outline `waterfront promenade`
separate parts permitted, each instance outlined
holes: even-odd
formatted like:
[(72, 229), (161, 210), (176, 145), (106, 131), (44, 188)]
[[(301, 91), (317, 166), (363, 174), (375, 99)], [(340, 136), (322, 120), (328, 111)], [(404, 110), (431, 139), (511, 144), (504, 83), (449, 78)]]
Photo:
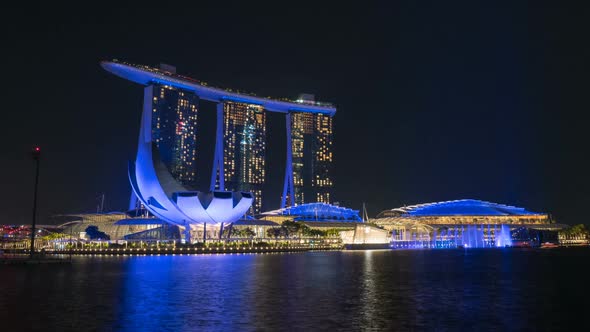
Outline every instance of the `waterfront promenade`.
[[(50, 249), (45, 252), (46, 256), (57, 255), (95, 255), (99, 254), (103, 255), (183, 255), (206, 254), (257, 253), (290, 252), (322, 251), (331, 250), (342, 250), (342, 244), (323, 244), (313, 245), (305, 244), (296, 245), (294, 244), (284, 245), (272, 244), (274, 245), (263, 244), (259, 244), (232, 246), (221, 246), (217, 245), (211, 246), (149, 246), (145, 245), (140, 247), (94, 247), (63, 249)], [(5, 250), (5, 256), (8, 255), (15, 257), (28, 255), (29, 251), (26, 249), (13, 249), (9, 250)]]

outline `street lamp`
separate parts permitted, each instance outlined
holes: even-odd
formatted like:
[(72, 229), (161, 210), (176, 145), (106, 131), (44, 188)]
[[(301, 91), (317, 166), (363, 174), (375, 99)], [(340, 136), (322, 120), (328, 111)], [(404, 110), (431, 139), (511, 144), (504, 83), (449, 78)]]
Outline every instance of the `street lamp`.
[(35, 184), (34, 189), (33, 212), (31, 234), (30, 257), (32, 260), (34, 253), (35, 228), (36, 223), (37, 207), (37, 199), (38, 187), (39, 171), (40, 157), (41, 151), (39, 146), (33, 148), (32, 152), (32, 156), (36, 163), (36, 167)]

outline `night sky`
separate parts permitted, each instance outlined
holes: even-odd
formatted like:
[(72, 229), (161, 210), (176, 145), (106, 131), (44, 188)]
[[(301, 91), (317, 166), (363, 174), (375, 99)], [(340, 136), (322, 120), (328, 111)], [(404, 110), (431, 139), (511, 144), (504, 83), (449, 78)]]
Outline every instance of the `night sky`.
[[(46, 5), (4, 9), (2, 20), (2, 99), (0, 224), (30, 223), (35, 169), (29, 153), (36, 143), (42, 147), (39, 212), (42, 224), (54, 213), (95, 212), (101, 193), (106, 193), (105, 210), (125, 210), (130, 193), (126, 172), (128, 160), (134, 159), (143, 94), (142, 87), (109, 74), (99, 66), (99, 61), (113, 59), (156, 66), (161, 62), (177, 66), (177, 72), (215, 85), (250, 91), (262, 96), (295, 97), (300, 93), (314, 93), (317, 99), (337, 104), (334, 139), (336, 199), (343, 206), (359, 209), (365, 201), (371, 217), (384, 209), (425, 202), (471, 198), (525, 207), (530, 210), (551, 213), (558, 223), (585, 223), (590, 202), (589, 122), (589, 9), (556, 1), (444, 1), (406, 1), (309, 3), (277, 1), (259, 6), (247, 1), (205, 3), (193, 0), (192, 6), (161, 2), (157, 5), (130, 6), (102, 3), (94, 7), (82, 2), (76, 8), (51, 2)], [(273, 113), (269, 116), (267, 209), (278, 207), (285, 158), (283, 116)], [(208, 181), (213, 153), (214, 105), (205, 102), (200, 107), (202, 146), (198, 153), (204, 189)]]

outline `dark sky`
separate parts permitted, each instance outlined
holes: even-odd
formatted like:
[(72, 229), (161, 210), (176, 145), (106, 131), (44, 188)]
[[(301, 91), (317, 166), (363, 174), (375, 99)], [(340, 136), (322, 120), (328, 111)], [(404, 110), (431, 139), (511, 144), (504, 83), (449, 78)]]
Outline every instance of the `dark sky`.
[[(142, 99), (142, 87), (102, 71), (98, 61), (112, 58), (156, 66), (161, 62), (177, 65), (178, 72), (220, 86), (237, 88), (263, 95), (294, 97), (301, 92), (314, 93), (319, 100), (334, 102), (339, 107), (335, 120), (335, 195), (342, 205), (358, 209), (366, 202), (370, 215), (401, 205), (472, 197), (551, 213), (559, 222), (573, 224), (587, 221), (586, 207), (590, 206), (590, 173), (588, 128), (590, 44), (588, 40), (590, 10), (560, 1), (406, 1), (369, 2), (297, 2), (277, 1), (259, 6), (247, 1), (205, 3), (193, 0), (192, 6), (162, 2), (158, 5), (129, 6), (120, 4), (61, 6), (56, 2), (19, 8), (5, 8), (1, 19), (3, 68), (0, 193), (1, 223), (29, 223), (31, 215), (34, 166), (29, 154), (32, 146), (39, 143), (43, 151), (40, 187), (40, 216), (43, 223), (50, 214), (96, 211), (97, 197), (106, 193), (105, 207), (111, 211), (125, 209), (130, 192), (126, 174), (127, 161), (134, 158)], [(269, 118), (269, 191), (275, 191), (266, 208), (278, 203), (284, 157), (282, 118), (275, 114)], [(213, 125), (213, 106), (201, 105), (202, 133)], [(213, 148), (204, 143), (200, 162), (209, 167)], [(208, 178), (209, 168), (201, 173)]]

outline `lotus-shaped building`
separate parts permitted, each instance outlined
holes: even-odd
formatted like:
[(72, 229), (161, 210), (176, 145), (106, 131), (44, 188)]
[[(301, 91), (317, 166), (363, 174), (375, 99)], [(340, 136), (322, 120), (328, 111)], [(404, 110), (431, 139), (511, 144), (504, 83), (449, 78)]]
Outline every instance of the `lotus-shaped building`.
[(135, 195), (152, 214), (164, 221), (179, 226), (184, 227), (186, 240), (190, 242), (190, 231), (191, 225), (222, 225), (231, 223), (239, 219), (248, 211), (254, 200), (253, 194), (249, 192), (215, 191), (202, 192), (188, 190), (172, 176), (164, 163), (160, 160), (159, 151), (152, 139), (151, 122), (151, 115), (149, 110), (143, 110), (136, 161), (129, 164), (129, 179)]

